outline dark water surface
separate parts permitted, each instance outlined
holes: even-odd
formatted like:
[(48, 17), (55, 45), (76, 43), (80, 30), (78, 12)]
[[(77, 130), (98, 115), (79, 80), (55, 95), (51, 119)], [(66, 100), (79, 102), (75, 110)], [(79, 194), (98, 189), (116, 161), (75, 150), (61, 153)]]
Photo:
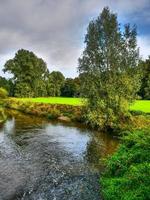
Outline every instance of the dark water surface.
[(12, 111), (7, 111), (9, 117), (5, 124), (0, 127), (0, 200), (100, 200), (99, 185), (99, 175), (101, 170), (102, 158), (111, 153), (116, 149), (118, 142), (107, 134), (91, 131), (80, 125), (74, 124), (67, 124), (52, 122), (48, 122), (42, 119)]

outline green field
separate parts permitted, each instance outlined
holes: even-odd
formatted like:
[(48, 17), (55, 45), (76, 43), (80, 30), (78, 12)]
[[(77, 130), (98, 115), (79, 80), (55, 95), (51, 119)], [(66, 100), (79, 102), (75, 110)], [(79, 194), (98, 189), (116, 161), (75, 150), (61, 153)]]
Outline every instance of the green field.
[[(36, 102), (41, 103), (58, 104), (64, 104), (69, 105), (80, 106), (84, 104), (83, 101), (83, 99), (79, 98), (73, 98), (57, 97), (49, 97), (47, 98), (17, 98), (15, 99), (27, 102)], [(137, 100), (132, 106), (131, 104), (130, 110), (141, 111), (146, 113), (150, 113), (150, 101), (146, 100)]]
[(130, 108), (130, 110), (139, 111), (141, 111), (146, 113), (150, 113), (150, 100), (137, 100)]
[(47, 97), (43, 98), (45, 97), (41, 97), (39, 98), (14, 98), (12, 99), (20, 100), (26, 102), (34, 102), (41, 103), (56, 104), (60, 104), (71, 105), (78, 106), (83, 105), (83, 99), (79, 98), (72, 98), (66, 97), (68, 98), (62, 97), (49, 97), (45, 98)]

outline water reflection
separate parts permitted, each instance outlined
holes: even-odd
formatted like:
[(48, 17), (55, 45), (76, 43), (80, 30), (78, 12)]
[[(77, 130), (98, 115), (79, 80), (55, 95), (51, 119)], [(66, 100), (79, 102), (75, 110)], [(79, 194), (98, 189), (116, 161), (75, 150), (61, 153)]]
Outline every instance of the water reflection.
[(92, 132), (85, 128), (74, 124), (64, 124), (56, 122), (49, 122), (43, 119), (21, 114), (22, 113), (11, 111), (7, 111), (8, 119), (4, 125), (0, 132), (0, 199), (37, 199), (64, 199), (69, 200), (79, 199), (99, 200), (99, 187), (98, 182), (99, 174), (99, 170), (102, 163), (100, 159), (113, 152), (117, 146), (117, 141), (105, 134), (96, 132)]

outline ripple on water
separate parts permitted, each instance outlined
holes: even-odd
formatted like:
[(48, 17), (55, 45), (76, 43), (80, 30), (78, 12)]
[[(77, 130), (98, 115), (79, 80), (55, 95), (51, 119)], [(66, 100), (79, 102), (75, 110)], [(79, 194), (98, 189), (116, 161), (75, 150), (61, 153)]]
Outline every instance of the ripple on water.
[(8, 120), (0, 131), (0, 200), (14, 200), (18, 199), (27, 200), (72, 200), (98, 200), (100, 199), (98, 179), (99, 179), (99, 169), (100, 163), (99, 158), (103, 157), (115, 149), (118, 142), (108, 136), (98, 133), (92, 133), (88, 130), (84, 128), (75, 126), (68, 126), (64, 124), (47, 122), (42, 119), (29, 116), (18, 113), (9, 111), (9, 112), (13, 117)]

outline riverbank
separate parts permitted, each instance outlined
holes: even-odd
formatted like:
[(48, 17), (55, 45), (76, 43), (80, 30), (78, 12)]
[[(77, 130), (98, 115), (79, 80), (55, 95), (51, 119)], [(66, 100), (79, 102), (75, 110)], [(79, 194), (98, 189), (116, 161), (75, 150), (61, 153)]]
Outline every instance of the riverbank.
[[(80, 106), (84, 106), (86, 100), (82, 98), (62, 97), (40, 97), (36, 98), (9, 98), (18, 101), (32, 103), (36, 103), (53, 104), (63, 105)], [(150, 114), (150, 101), (148, 100), (137, 100), (132, 104), (130, 106), (130, 111), (141, 112), (145, 113)]]
[[(12, 109), (18, 110), (24, 113), (29, 114), (35, 115), (40, 117), (44, 117), (48, 119), (55, 119), (68, 122), (72, 121), (85, 123), (86, 125), (85, 112), (85, 108), (82, 100), (82, 106), (81, 103), (81, 99), (77, 98), (76, 97), (73, 101), (73, 98), (55, 98), (51, 97), (53, 98), (22, 98), (24, 99), (18, 98), (10, 98), (5, 100), (5, 106)], [(150, 128), (150, 119), (149, 110), (145, 108), (149, 105), (150, 101), (147, 103), (145, 107), (144, 106), (142, 107), (141, 101), (139, 101), (140, 107), (138, 107), (137, 103), (136, 103), (131, 112), (131, 116), (129, 118), (126, 122), (122, 121), (120, 123), (118, 129), (122, 131), (123, 130), (133, 130), (146, 128)], [(70, 105), (66, 103), (70, 101)], [(101, 126), (96, 128), (101, 129)], [(80, 99), (80, 106), (78, 103)], [(54, 104), (54, 102), (55, 101), (58, 103)], [(67, 104), (62, 104), (64, 102)], [(144, 108), (143, 112), (142, 108)], [(141, 110), (138, 109), (141, 108)]]
[(5, 101), (5, 106), (9, 108), (17, 110), (27, 114), (30, 114), (35, 115), (40, 117), (44, 117), (47, 119), (56, 119), (64, 121), (68, 121), (68, 122), (72, 121), (76, 121), (81, 122), (83, 117), (83, 106), (76, 106), (64, 104), (53, 104), (34, 102), (26, 101), (15, 98), (10, 98)]
[(117, 151), (110, 157), (106, 161), (106, 166), (105, 171), (102, 176), (100, 180), (100, 184), (102, 189), (103, 198), (106, 200), (121, 200), (119, 199), (126, 200), (145, 200), (149, 199), (150, 187), (149, 189), (150, 181), (150, 129), (148, 130), (138, 130), (131, 132), (126, 133), (122, 138), (122, 142)]

